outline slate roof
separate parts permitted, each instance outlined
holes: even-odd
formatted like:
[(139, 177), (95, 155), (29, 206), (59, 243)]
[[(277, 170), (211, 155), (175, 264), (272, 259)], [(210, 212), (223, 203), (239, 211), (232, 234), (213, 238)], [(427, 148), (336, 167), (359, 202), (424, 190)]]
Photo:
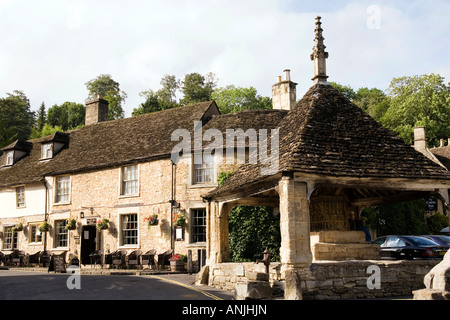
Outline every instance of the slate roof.
[[(169, 157), (172, 149), (177, 142), (171, 142), (171, 133), (178, 128), (193, 131), (193, 122), (201, 120), (207, 121), (214, 114), (219, 114), (216, 104), (210, 101), (124, 119), (102, 122), (62, 134), (58, 133), (45, 137), (28, 141), (28, 144), (32, 143), (32, 148), (28, 155), (10, 167), (0, 167), (0, 187), (17, 185), (42, 181), (44, 176), (85, 171), (115, 166), (123, 164), (148, 160), (160, 157)], [(40, 161), (41, 153), (41, 143), (53, 140), (66, 141), (67, 145), (51, 160)], [(70, 135), (68, 141), (63, 139)], [(4, 162), (3, 155), (0, 161)]]
[[(405, 143), (393, 133), (383, 127), (358, 107), (348, 100), (329, 84), (317, 83), (311, 87), (301, 100), (297, 104), (294, 110), (290, 111), (279, 124), (280, 142), (279, 172), (296, 172), (320, 175), (330, 177), (380, 178), (437, 179), (450, 180), (450, 173), (424, 156)], [(221, 186), (207, 194), (206, 198), (230, 193), (246, 185), (260, 181), (268, 177), (260, 175), (260, 165), (245, 165), (240, 168)]]
[(430, 150), (438, 159), (444, 166), (450, 170), (450, 146), (446, 146), (446, 147), (433, 148)]
[[(49, 136), (24, 142), (18, 141), (5, 148), (13, 148), (24, 145), (28, 147), (29, 154), (10, 167), (0, 167), (0, 187), (11, 186), (43, 181), (44, 176), (72, 173), (94, 170), (122, 165), (129, 163), (143, 162), (163, 158), (169, 158), (173, 148), (179, 141), (171, 141), (171, 133), (177, 129), (186, 129), (190, 132), (193, 141), (194, 121), (203, 121), (203, 131), (212, 128), (220, 129), (225, 135), (226, 128), (241, 128), (245, 131), (249, 128), (275, 128), (287, 112), (279, 110), (257, 110), (221, 115), (214, 101), (209, 101), (124, 119), (102, 122), (65, 133), (55, 133)], [(50, 141), (66, 142), (66, 146), (51, 160), (40, 160), (41, 154), (41, 143)], [(0, 163), (4, 163), (3, 155)]]

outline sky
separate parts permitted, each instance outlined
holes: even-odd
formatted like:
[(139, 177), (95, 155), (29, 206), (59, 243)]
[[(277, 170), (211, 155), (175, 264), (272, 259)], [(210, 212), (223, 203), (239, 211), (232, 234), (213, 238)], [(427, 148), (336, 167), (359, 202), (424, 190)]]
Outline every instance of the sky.
[(361, 1), (339, 0), (203, 0), (159, 0), (102, 1), (98, 0), (0, 0), (0, 98), (16, 90), (22, 90), (30, 100), (32, 110), (37, 110), (43, 101), (47, 108), (66, 101), (84, 103), (88, 95), (85, 83), (102, 74), (110, 74), (128, 96), (123, 105), (126, 117), (145, 100), (138, 93), (151, 89), (159, 90), (162, 76), (169, 74), (181, 79), (188, 73), (197, 72), (204, 75), (212, 71), (217, 77), (219, 86), (255, 87), (260, 95), (270, 97), (272, 86), (285, 69), (291, 69), (291, 79), (297, 83), (297, 98), (301, 98), (312, 84), (313, 66), (310, 56), (314, 42), (315, 17), (320, 14), (328, 59), (327, 64), (328, 80), (351, 86), (355, 89), (365, 87), (386, 90), (393, 78), (397, 77), (436, 73), (444, 77), (446, 82), (450, 82), (450, 0), (384, 0)]

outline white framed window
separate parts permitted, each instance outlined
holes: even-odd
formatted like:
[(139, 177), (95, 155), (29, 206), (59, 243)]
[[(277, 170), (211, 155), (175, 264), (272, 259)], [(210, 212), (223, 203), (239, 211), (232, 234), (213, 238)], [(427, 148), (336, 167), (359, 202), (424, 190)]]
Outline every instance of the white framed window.
[(53, 157), (53, 143), (45, 143), (47, 144), (42, 144), (41, 149), (41, 159), (49, 159)]
[(66, 229), (67, 221), (68, 220), (56, 220), (55, 223), (55, 247), (59, 248), (60, 247), (68, 247), (68, 230)]
[(40, 224), (30, 224), (29, 227), (29, 243), (32, 244), (41, 244), (42, 242), (42, 235), (39, 230), (38, 227), (39, 229)]
[(14, 164), (14, 151), (8, 151), (6, 154), (6, 160), (5, 165), (10, 166)]
[(69, 203), (70, 201), (70, 177), (68, 176), (64, 176), (62, 177), (58, 177), (56, 178), (55, 189), (55, 203)]
[(10, 226), (5, 226), (3, 230), (4, 235), (3, 236), (3, 250), (13, 250), (17, 249), (17, 232), (13, 232), (12, 228), (14, 227)]
[(214, 156), (210, 154), (211, 155), (202, 155), (202, 162), (201, 164), (197, 164), (193, 163), (193, 167), (192, 180), (193, 184), (210, 184), (215, 183), (214, 164)]
[(25, 203), (25, 187), (23, 186), (19, 186), (21, 187), (16, 187), (16, 207), (19, 208), (23, 208), (26, 206)]
[(121, 237), (120, 241), (121, 241), (120, 245), (123, 246), (134, 246), (138, 244), (138, 215), (136, 214), (124, 214), (122, 215), (121, 216)]
[(192, 209), (190, 210), (191, 216), (191, 243), (204, 242), (206, 242), (206, 209), (204, 208), (199, 208), (197, 209)]
[(121, 178), (120, 195), (125, 196), (139, 195), (139, 190), (138, 167), (137, 165), (133, 165), (131, 166), (126, 166), (121, 168), (121, 172), (120, 176)]

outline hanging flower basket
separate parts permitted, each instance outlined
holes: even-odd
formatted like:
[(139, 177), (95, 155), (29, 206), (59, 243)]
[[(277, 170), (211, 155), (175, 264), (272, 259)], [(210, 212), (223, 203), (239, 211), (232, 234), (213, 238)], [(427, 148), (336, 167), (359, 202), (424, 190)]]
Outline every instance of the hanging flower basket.
[(183, 211), (180, 212), (174, 215), (173, 224), (174, 226), (179, 227), (184, 227), (186, 225), (186, 221), (185, 212)]
[(147, 222), (147, 226), (150, 230), (151, 225), (152, 226), (158, 225), (159, 221), (158, 219), (158, 215), (156, 214), (154, 214), (146, 218), (144, 218), (144, 221)]
[(74, 219), (70, 219), (67, 224), (65, 228), (67, 230), (75, 230), (76, 228), (76, 220)]
[(100, 218), (97, 222), (97, 226), (96, 226), (99, 231), (106, 229), (108, 229), (109, 225), (109, 220), (105, 218), (101, 219), (100, 221)]
[(13, 233), (14, 232), (18, 232), (23, 231), (24, 226), (22, 225), (24, 224), (20, 223), (19, 224), (12, 228)]
[(45, 232), (46, 232), (50, 231), (49, 230), (50, 225), (45, 221), (39, 226), (38, 230), (42, 233)]

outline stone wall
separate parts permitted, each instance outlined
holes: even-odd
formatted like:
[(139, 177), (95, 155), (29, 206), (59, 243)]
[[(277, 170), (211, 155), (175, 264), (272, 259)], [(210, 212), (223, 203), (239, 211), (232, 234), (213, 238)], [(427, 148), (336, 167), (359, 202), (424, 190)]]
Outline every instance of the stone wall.
[[(412, 295), (412, 291), (424, 288), (424, 277), (440, 260), (391, 261), (385, 260), (369, 260), (365, 261), (349, 260), (349, 261), (315, 262), (308, 268), (300, 270), (303, 299), (313, 300), (338, 299), (354, 299), (375, 298), (408, 296)], [(236, 282), (247, 280), (246, 273), (251, 272), (264, 272), (264, 265), (252, 263), (223, 263), (210, 266), (208, 285), (227, 290), (234, 290)], [(282, 288), (285, 280), (280, 272), (280, 263), (270, 263), (270, 282), (273, 287)], [(375, 286), (376, 282), (372, 279), (377, 275), (368, 267), (373, 266), (379, 267), (380, 283), (379, 289)], [(370, 289), (368, 285), (368, 278), (374, 288)]]
[(313, 256), (313, 261), (328, 260), (334, 261), (351, 260), (375, 260), (380, 259), (380, 249), (379, 245), (371, 244), (366, 242), (364, 232), (360, 231), (349, 231), (328, 230), (324, 231), (316, 232), (311, 232), (311, 249)]
[[(70, 175), (70, 203), (60, 204), (53, 203), (53, 187), (56, 180), (52, 177), (45, 178), (49, 187), (47, 220), (51, 227), (46, 236), (46, 250), (57, 253), (64, 251), (75, 254), (80, 255), (83, 228), (86, 224), (86, 218), (108, 218), (111, 226), (97, 234), (97, 240), (101, 237), (101, 241), (97, 242), (97, 249), (106, 253), (121, 249), (130, 252), (137, 249), (145, 252), (154, 248), (159, 254), (171, 248), (171, 206), (169, 202), (172, 198), (172, 164), (169, 158), (145, 163), (138, 164), (139, 180), (139, 193), (131, 196), (120, 196), (120, 167), (110, 168), (95, 171), (79, 173)], [(205, 208), (206, 204), (202, 200), (201, 195), (212, 189), (215, 185), (203, 186), (193, 186), (190, 182), (190, 159), (184, 158), (176, 167), (176, 173), (174, 177), (175, 191), (173, 195), (178, 204), (179, 208), (186, 211), (187, 219), (187, 224), (184, 230), (184, 239), (180, 241), (174, 241), (175, 253), (187, 255), (188, 250), (192, 250), (193, 260), (197, 260), (197, 250), (206, 250), (206, 242), (192, 243), (191, 238), (191, 229), (190, 210), (196, 208)], [(0, 218), (0, 228), (22, 222), (26, 229), (18, 234), (18, 249), (30, 254), (44, 250), (44, 243), (30, 243), (28, 233), (29, 223), (41, 223), (44, 219), (44, 214), (9, 218)], [(124, 214), (138, 214), (138, 244), (123, 246), (121, 242), (121, 224), (120, 217)], [(73, 219), (77, 220), (77, 228), (68, 232), (68, 246), (61, 248), (55, 246), (55, 221)], [(158, 214), (159, 224), (148, 228), (144, 219), (153, 214)], [(4, 239), (0, 236), (0, 249), (2, 249)], [(45, 200), (45, 191), (41, 195)], [(43, 205), (40, 211), (44, 211)]]

